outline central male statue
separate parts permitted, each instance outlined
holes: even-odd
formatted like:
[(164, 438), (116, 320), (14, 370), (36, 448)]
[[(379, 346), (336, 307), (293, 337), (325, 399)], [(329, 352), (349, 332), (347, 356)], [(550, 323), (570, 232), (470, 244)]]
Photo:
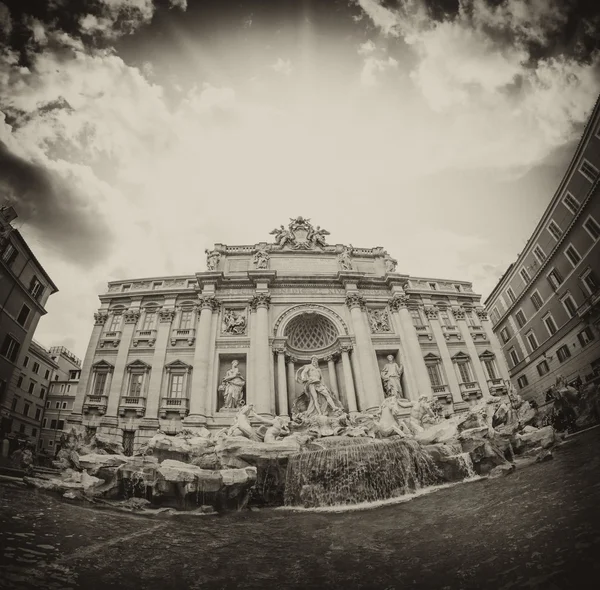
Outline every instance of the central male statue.
[(401, 382), (401, 378), (403, 374), (403, 367), (395, 362), (393, 354), (387, 356), (388, 363), (382, 368), (381, 375), (385, 388), (386, 396), (392, 396), (403, 397)]
[[(324, 384), (321, 370), (319, 369), (317, 356), (312, 356), (310, 364), (305, 366), (297, 372), (297, 381), (304, 384), (304, 394), (308, 400), (308, 406), (305, 412), (307, 417), (317, 414), (327, 413), (326, 411), (328, 407), (335, 412), (343, 409), (335, 401), (330, 391)], [(322, 407), (322, 403), (319, 397), (321, 395), (326, 403), (325, 408)]]

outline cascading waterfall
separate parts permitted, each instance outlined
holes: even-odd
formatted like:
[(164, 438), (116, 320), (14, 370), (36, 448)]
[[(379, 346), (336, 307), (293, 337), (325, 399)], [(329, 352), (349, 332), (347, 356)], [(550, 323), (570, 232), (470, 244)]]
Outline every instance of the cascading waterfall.
[(381, 500), (404, 495), (439, 482), (439, 473), (433, 459), (416, 441), (408, 439), (374, 441), (313, 451), (303, 452), (290, 457), (287, 468), (284, 500), (285, 506), (297, 506), (312, 507), (356, 504)]
[(464, 470), (466, 479), (475, 478), (477, 474), (474, 469), (473, 463), (470, 455), (467, 451), (456, 455), (455, 456)]

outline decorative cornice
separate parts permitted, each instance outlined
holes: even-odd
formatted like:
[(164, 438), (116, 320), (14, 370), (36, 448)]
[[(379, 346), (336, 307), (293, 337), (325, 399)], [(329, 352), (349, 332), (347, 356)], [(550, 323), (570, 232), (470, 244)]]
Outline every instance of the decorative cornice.
[(250, 305), (252, 310), (256, 310), (260, 307), (264, 307), (268, 309), (271, 302), (271, 296), (267, 293), (256, 293), (250, 301)]
[(100, 311), (99, 312), (95, 312), (94, 315), (95, 325), (104, 325), (107, 319), (108, 319), (108, 315), (106, 312)]
[(346, 299), (345, 301), (347, 306), (351, 309), (358, 307), (361, 309), (365, 309), (365, 304), (364, 297), (359, 293), (350, 293), (346, 295)]

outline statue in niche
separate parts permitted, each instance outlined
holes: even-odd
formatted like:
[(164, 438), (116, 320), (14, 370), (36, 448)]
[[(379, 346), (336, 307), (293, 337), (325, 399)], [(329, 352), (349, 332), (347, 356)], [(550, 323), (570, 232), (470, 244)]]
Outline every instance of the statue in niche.
[(226, 372), (219, 387), (219, 391), (223, 393), (224, 399), (224, 403), (221, 409), (235, 409), (240, 407), (243, 401), (242, 397), (243, 393), (243, 388), (245, 384), (245, 380), (238, 367), (239, 362), (235, 359), (231, 364), (231, 368)]
[(281, 225), (279, 229), (276, 228), (270, 232), (270, 235), (275, 235), (275, 245), (282, 249), (287, 243), (293, 244), (295, 240), (294, 236), (290, 230)]
[(266, 247), (262, 247), (256, 252), (253, 257), (253, 263), (257, 269), (268, 269), (268, 264), (270, 257), (269, 253)]
[(321, 370), (319, 368), (317, 356), (311, 357), (311, 363), (299, 369), (296, 373), (296, 382), (304, 384), (304, 391), (296, 400), (294, 404), (296, 410), (300, 410), (304, 418), (309, 418), (315, 415), (320, 415), (340, 412), (344, 410), (336, 402), (331, 392), (324, 384)]
[(382, 368), (381, 375), (384, 384), (384, 388), (386, 393), (386, 397), (395, 396), (393, 397), (403, 398), (403, 393), (401, 384), (401, 380), (404, 370), (402, 366), (396, 363), (393, 355), (388, 355), (387, 358), (388, 363)]
[(205, 251), (207, 258), (207, 263), (206, 261), (208, 271), (214, 271), (216, 270), (221, 257), (220, 253), (216, 250), (210, 251), (207, 248)]
[(353, 254), (354, 250), (351, 244), (350, 246), (344, 246), (342, 252), (338, 256), (338, 261), (342, 270), (353, 270), (353, 264), (351, 258)]
[(384, 254), (385, 255), (384, 260), (385, 268), (387, 273), (392, 273), (396, 271), (397, 264), (398, 264), (397, 260), (392, 258), (386, 251)]
[(246, 333), (246, 316), (242, 313), (237, 313), (231, 309), (226, 309), (223, 319), (223, 325), (224, 323), (223, 332), (226, 333), (240, 335)]
[(382, 333), (391, 331), (389, 323), (389, 317), (386, 309), (374, 309), (369, 311), (369, 321), (372, 333)]

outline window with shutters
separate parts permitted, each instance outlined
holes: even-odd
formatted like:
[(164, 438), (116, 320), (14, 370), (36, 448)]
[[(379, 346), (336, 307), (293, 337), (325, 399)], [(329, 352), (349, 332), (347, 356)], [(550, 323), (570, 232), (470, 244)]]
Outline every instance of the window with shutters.
[(584, 160), (579, 169), (582, 175), (591, 182), (594, 182), (597, 178), (599, 173), (598, 169), (594, 166), (588, 161)]
[(558, 241), (562, 236), (563, 232), (562, 231), (558, 225), (554, 220), (551, 220), (548, 226), (548, 230), (551, 235)]
[(563, 280), (562, 276), (557, 269), (553, 268), (547, 275), (548, 280), (554, 290), (557, 290), (561, 284), (562, 284)]
[(534, 332), (532, 331), (531, 331), (526, 334), (526, 338), (530, 346), (532, 351), (536, 350), (539, 346)]
[(599, 287), (599, 283), (594, 273), (590, 267), (589, 267), (580, 275), (580, 279), (589, 296), (593, 294), (597, 291)]
[(522, 389), (528, 385), (528, 380), (526, 375), (522, 375), (517, 379), (517, 383), (520, 389)]
[(568, 293), (562, 297), (561, 301), (567, 312), (570, 318), (576, 317), (577, 310), (577, 306), (572, 296)]
[(588, 326), (577, 335), (580, 345), (583, 347), (595, 339), (595, 337), (592, 328)]
[(600, 226), (592, 216), (589, 216), (584, 223), (584, 228), (595, 242), (600, 236)]
[(535, 291), (531, 296), (531, 300), (536, 310), (538, 310), (542, 307), (543, 303), (543, 301), (538, 291)]
[(566, 361), (567, 359), (571, 357), (571, 354), (568, 345), (563, 345), (556, 351), (557, 357), (558, 359), (561, 363)]
[(11, 362), (16, 362), (20, 346), (19, 342), (15, 339), (9, 335), (6, 335), (1, 348), (0, 353)]
[(569, 244), (565, 251), (565, 255), (574, 268), (581, 261), (581, 257), (577, 251), (572, 244)]
[(570, 212), (574, 214), (579, 210), (580, 206), (579, 202), (571, 193), (567, 193), (563, 199), (563, 203)]
[(555, 322), (551, 314), (549, 313), (543, 317), (543, 321), (547, 329), (550, 336), (554, 335), (557, 331), (557, 327)]
[(549, 371), (549, 366), (547, 361), (543, 359), (536, 367), (539, 375), (542, 376), (548, 373)]
[(516, 313), (515, 316), (516, 321), (520, 328), (523, 328), (527, 321), (526, 317), (524, 313), (520, 308)]

